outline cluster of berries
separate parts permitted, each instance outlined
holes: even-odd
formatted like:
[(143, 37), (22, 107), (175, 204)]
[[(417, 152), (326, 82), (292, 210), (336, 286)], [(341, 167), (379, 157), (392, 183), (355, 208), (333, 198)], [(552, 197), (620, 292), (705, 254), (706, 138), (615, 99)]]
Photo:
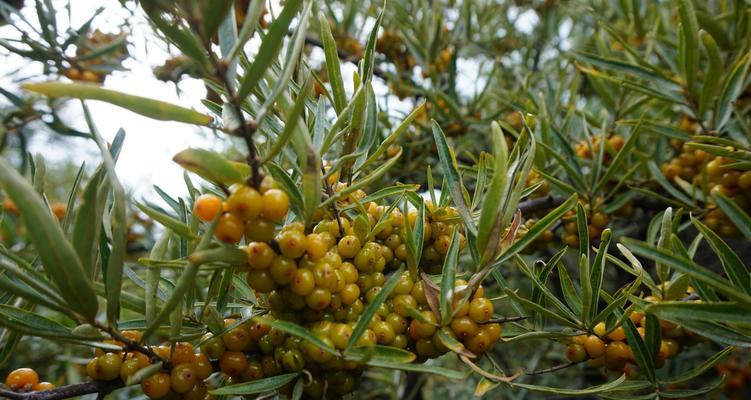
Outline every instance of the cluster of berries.
[[(603, 211), (603, 199), (598, 196), (593, 203), (587, 202), (583, 202), (583, 206), (586, 213), (588, 224), (587, 228), (590, 240), (599, 240), (603, 230), (607, 227), (610, 222), (611, 216)], [(562, 239), (565, 244), (571, 247), (577, 247), (579, 244), (579, 238), (576, 211), (572, 210), (563, 215), (562, 219), (564, 230)]]
[[(124, 39), (126, 33), (111, 34), (105, 33), (97, 29), (86, 37), (77, 47), (76, 52), (76, 59), (74, 64), (62, 73), (71, 80), (88, 82), (101, 83), (112, 70), (119, 68), (121, 63), (128, 55), (127, 45)], [(121, 44), (111, 48), (119, 40)]]
[(17, 392), (29, 392), (44, 391), (54, 389), (55, 385), (49, 382), (40, 382), (39, 376), (35, 370), (28, 368), (18, 368), (8, 374), (4, 382), (4, 386), (8, 389)]
[[(674, 145), (679, 154), (661, 167), (662, 172), (670, 181), (679, 179), (689, 182), (695, 188), (706, 195), (718, 193), (730, 197), (742, 208), (748, 210), (751, 199), (751, 171), (738, 170), (732, 166), (732, 160), (723, 157), (719, 157), (692, 146), (688, 143), (675, 142)], [(704, 222), (708, 227), (722, 236), (729, 237), (737, 235), (738, 231), (725, 214), (708, 198), (707, 211), (704, 217)]]
[[(405, 215), (397, 208), (390, 209), (372, 202), (362, 205), (365, 215), (351, 216), (343, 212), (339, 218), (324, 212), (318, 213), (321, 218), (309, 233), (300, 222), (289, 222), (277, 228), (277, 223), (285, 220), (290, 202), (269, 178), (264, 180), (259, 191), (243, 185), (235, 187), (225, 202), (213, 195), (204, 195), (196, 201), (194, 211), (201, 220), (208, 221), (223, 213), (218, 223), (234, 218), (246, 227), (228, 230), (217, 225), (215, 233), (224, 242), (237, 243), (244, 232), (247, 244), (241, 247), (247, 253), (247, 264), (238, 267), (257, 294), (265, 314), (262, 318), (256, 316), (216, 338), (206, 337), (202, 349), (211, 359), (218, 359), (220, 369), (234, 381), (245, 381), (306, 368), (321, 385), (306, 385), (307, 396), (318, 399), (324, 385), (330, 393), (341, 395), (354, 390), (363, 365), (335, 356), (314, 344), (270, 327), (264, 320), (273, 319), (293, 322), (306, 328), (322, 342), (337, 350), (345, 349), (363, 312), (382, 290), (387, 278), (385, 274), (403, 265), (407, 257), (404, 223), (414, 226), (419, 214), (414, 208)], [(388, 298), (382, 302), (354, 347), (380, 345), (405, 349), (416, 353), (418, 361), (433, 358), (450, 351), (452, 344), (440, 339), (446, 335), (461, 343), (473, 354), (480, 355), (500, 339), (500, 324), (491, 322), (494, 307), (481, 288), (463, 301), (466, 282), (457, 280), (455, 308), (450, 322), (442, 327), (426, 296), (426, 281), (415, 281), (409, 273), (402, 273)], [(424, 222), (424, 241), (421, 267), (427, 271), (439, 271), (449, 246), (454, 229), (461, 229), (457, 210), (448, 207), (437, 208), (428, 205), (428, 214)], [(337, 199), (338, 210), (354, 209), (367, 193), (357, 190)], [(338, 192), (347, 189), (345, 184), (334, 182), (333, 189)], [(459, 247), (467, 245), (462, 234)], [(226, 235), (231, 230), (237, 235)]]
[(725, 381), (722, 385), (722, 389), (728, 396), (732, 400), (739, 400), (744, 399), (748, 388), (748, 382), (751, 381), (751, 364), (748, 358), (748, 353), (745, 358), (738, 354), (724, 362), (718, 364), (715, 368), (717, 372), (725, 377)]
[(603, 164), (608, 165), (616, 153), (622, 149), (625, 143), (624, 139), (621, 135), (613, 134), (603, 140), (604, 136), (602, 135), (596, 135), (592, 137), (591, 144), (586, 140), (583, 140), (576, 144), (575, 149), (574, 148), (576, 156), (587, 159), (597, 158), (601, 148), (604, 144), (603, 155)]
[[(631, 344), (627, 340), (623, 326), (607, 327), (604, 322), (600, 322), (594, 328), (591, 334), (571, 337), (565, 350), (565, 357), (572, 362), (580, 362), (588, 360), (589, 365), (593, 367), (603, 367), (610, 371), (625, 373), (630, 378), (636, 377), (638, 373)], [(661, 335), (661, 341), (655, 362), (656, 368), (662, 368), (666, 360), (674, 358), (686, 347), (701, 342), (703, 338), (686, 329), (667, 320), (659, 320)], [(630, 320), (636, 325), (639, 334), (643, 339), (646, 334), (646, 317), (642, 311), (633, 311), (629, 316)], [(649, 302), (660, 302), (659, 298), (655, 296), (648, 296), (643, 299)], [(693, 293), (693, 289), (689, 288), (687, 293)]]
[(376, 51), (382, 54), (395, 65), (398, 71), (402, 71), (404, 72), (411, 71), (416, 65), (415, 59), (409, 52), (400, 33), (398, 31), (390, 30), (384, 30), (377, 39), (376, 44)]

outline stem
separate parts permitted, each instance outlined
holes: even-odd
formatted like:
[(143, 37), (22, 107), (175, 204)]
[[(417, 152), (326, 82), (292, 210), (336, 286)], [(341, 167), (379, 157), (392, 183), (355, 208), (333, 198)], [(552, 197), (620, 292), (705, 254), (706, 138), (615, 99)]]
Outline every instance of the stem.
[(525, 372), (526, 375), (537, 375), (554, 372), (560, 370), (564, 369), (569, 367), (580, 363), (584, 361), (580, 361), (578, 362), (571, 362), (544, 369), (540, 370)]

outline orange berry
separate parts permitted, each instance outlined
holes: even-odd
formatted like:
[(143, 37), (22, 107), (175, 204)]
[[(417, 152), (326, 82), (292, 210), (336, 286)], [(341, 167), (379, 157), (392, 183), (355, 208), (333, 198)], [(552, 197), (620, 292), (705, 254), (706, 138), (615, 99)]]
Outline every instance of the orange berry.
[(252, 269), (259, 270), (263, 270), (268, 268), (274, 260), (276, 254), (272, 248), (265, 242), (251, 242), (243, 249), (246, 251), (248, 259), (248, 263)]
[(198, 381), (198, 377), (192, 363), (184, 363), (173, 366), (170, 374), (171, 388), (177, 393), (181, 394), (189, 392), (195, 385)]
[(584, 346), (590, 358), (598, 358), (604, 355), (606, 346), (604, 342), (596, 335), (588, 336)]
[(215, 229), (215, 234), (219, 240), (234, 244), (239, 242), (245, 231), (245, 227), (242, 220), (229, 213), (225, 213), (220, 217)]
[(42, 391), (51, 390), (57, 387), (53, 384), (49, 382), (40, 382), (32, 387), (32, 391)]
[(39, 383), (39, 376), (33, 369), (27, 368), (20, 368), (11, 372), (5, 379), (5, 386), (15, 391), (24, 390), (28, 390)]
[(231, 351), (227, 351), (221, 356), (219, 364), (220, 370), (227, 375), (231, 376), (235, 376), (240, 374), (247, 368), (248, 362), (244, 353), (242, 352)]
[(572, 362), (579, 362), (583, 361), (587, 359), (587, 353), (585, 348), (580, 344), (572, 343), (567, 346), (565, 351), (565, 355), (568, 360)]
[(199, 220), (206, 222), (211, 221), (215, 218), (216, 214), (222, 210), (222, 200), (218, 196), (211, 194), (203, 194), (197, 198), (194, 204), (193, 212)]
[(290, 200), (288, 194), (279, 189), (269, 189), (263, 193), (262, 200), (262, 212), (263, 218), (270, 221), (279, 222), (287, 215), (290, 205)]
[(160, 399), (170, 394), (171, 384), (170, 374), (159, 372), (145, 379), (141, 382), (141, 387), (144, 394), (152, 399)]

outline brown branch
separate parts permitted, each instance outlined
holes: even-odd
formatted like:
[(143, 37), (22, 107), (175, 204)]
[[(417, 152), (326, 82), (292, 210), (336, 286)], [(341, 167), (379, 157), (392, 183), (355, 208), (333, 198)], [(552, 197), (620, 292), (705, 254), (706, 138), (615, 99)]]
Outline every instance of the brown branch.
[(530, 318), (526, 316), (514, 316), (512, 317), (507, 317), (491, 319), (486, 322), (489, 323), (505, 323), (519, 321), (524, 320)]
[(580, 361), (578, 362), (571, 362), (544, 369), (540, 370), (525, 372), (525, 375), (537, 375), (554, 372), (560, 370), (567, 368), (580, 363), (584, 361)]
[(531, 199), (526, 200), (519, 203), (517, 209), (523, 213), (529, 213), (545, 209), (556, 207), (563, 203), (565, 200), (564, 198), (552, 195)]

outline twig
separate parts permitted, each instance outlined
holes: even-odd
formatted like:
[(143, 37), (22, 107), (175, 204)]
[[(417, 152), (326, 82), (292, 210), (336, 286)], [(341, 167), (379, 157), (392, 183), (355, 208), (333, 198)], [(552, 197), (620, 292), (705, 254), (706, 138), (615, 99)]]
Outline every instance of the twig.
[(579, 361), (577, 362), (571, 362), (544, 369), (540, 370), (525, 372), (525, 375), (538, 375), (553, 372), (564, 369), (569, 367), (580, 363), (584, 361)]
[(565, 199), (561, 197), (552, 195), (536, 198), (523, 201), (519, 203), (517, 208), (523, 213), (529, 213), (541, 210), (555, 207), (563, 203)]
[(505, 323), (519, 321), (524, 320), (530, 318), (526, 316), (514, 316), (512, 317), (507, 317), (492, 319), (488, 320), (486, 323)]

